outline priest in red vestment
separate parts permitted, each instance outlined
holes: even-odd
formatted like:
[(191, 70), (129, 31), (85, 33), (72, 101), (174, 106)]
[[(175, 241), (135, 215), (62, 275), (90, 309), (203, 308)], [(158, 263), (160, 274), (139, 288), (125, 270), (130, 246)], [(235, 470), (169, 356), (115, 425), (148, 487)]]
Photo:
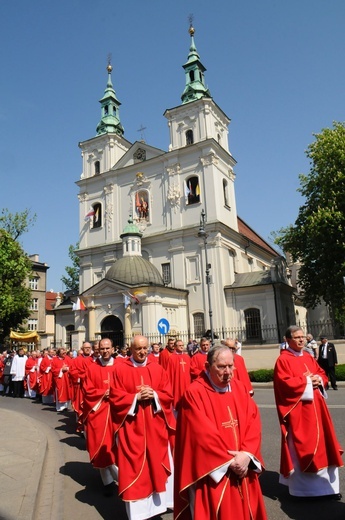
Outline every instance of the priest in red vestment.
[(104, 487), (104, 496), (112, 496), (115, 486), (113, 481), (117, 481), (117, 468), (115, 465), (115, 457), (112, 449), (114, 440), (114, 435), (113, 426), (111, 418), (109, 396), (110, 390), (111, 376), (115, 366), (114, 358), (112, 356), (114, 351), (112, 341), (107, 338), (101, 340), (99, 345), (100, 357), (94, 362), (88, 364), (82, 387), (83, 401), (83, 415), (86, 437), (86, 445), (90, 457), (90, 461), (95, 468), (99, 469)]
[(258, 409), (241, 382), (232, 379), (233, 369), (233, 353), (227, 346), (217, 346), (211, 348), (207, 356), (206, 369), (187, 389), (181, 401), (177, 422), (175, 457), (175, 478), (174, 519), (185, 520), (263, 520), (267, 518), (258, 476), (263, 470), (261, 454), (261, 423)]
[(166, 371), (171, 384), (173, 395), (173, 407), (176, 415), (178, 411), (180, 401), (186, 389), (190, 384), (191, 380), (190, 369), (190, 357), (185, 351), (183, 340), (176, 340), (175, 345), (175, 350), (169, 360)]
[(160, 347), (158, 343), (153, 343), (151, 346), (151, 352), (148, 356), (148, 360), (149, 360), (152, 362), (159, 364), (160, 354)]
[(327, 395), (325, 388), (328, 381), (326, 374), (313, 357), (303, 351), (306, 340), (304, 333), (298, 326), (290, 326), (285, 334), (288, 344), (288, 348), (282, 351), (276, 362), (274, 373), (274, 391), (281, 431), (281, 444), (280, 482), (288, 486), (290, 495), (302, 497), (323, 496), (339, 499), (339, 482), (338, 467), (343, 466), (341, 455), (343, 451), (337, 439), (332, 420), (325, 402)]
[(69, 376), (69, 372), (72, 361), (70, 357), (66, 355), (66, 350), (64, 347), (60, 347), (57, 351), (57, 355), (53, 358), (51, 368), (54, 384), (55, 393), (56, 411), (62, 411), (70, 408), (72, 393), (72, 387), (71, 380)]
[(73, 359), (70, 367), (69, 374), (73, 386), (72, 405), (73, 408), (76, 413), (76, 430), (79, 434), (83, 432), (83, 397), (82, 388), (88, 366), (93, 362), (91, 342), (84, 342), (81, 348), (82, 354)]
[(250, 396), (254, 396), (254, 390), (251, 382), (249, 376), (243, 357), (237, 353), (238, 349), (236, 345), (236, 340), (228, 338), (221, 341), (221, 344), (226, 346), (232, 350), (234, 357), (234, 361), (233, 378), (239, 380), (243, 383), (247, 390)]
[(55, 355), (54, 349), (47, 349), (43, 354), (42, 360), (39, 367), (40, 371), (40, 392), (42, 396), (42, 404), (52, 404), (54, 401), (54, 392), (53, 379), (51, 369), (52, 360)]
[(25, 366), (25, 371), (27, 386), (27, 396), (31, 398), (35, 398), (38, 391), (39, 391), (38, 386), (38, 372), (39, 368), (38, 363), (37, 352), (33, 351), (30, 356), (27, 360)]
[(210, 342), (207, 338), (203, 337), (200, 341), (199, 351), (191, 357), (190, 363), (190, 367), (191, 379), (192, 381), (198, 377), (205, 368), (205, 363), (207, 359), (207, 354), (210, 348)]
[(175, 348), (175, 339), (173, 338), (169, 338), (167, 343), (166, 348), (161, 351), (159, 359), (159, 363), (166, 371), (168, 363), (171, 356), (174, 352)]
[(115, 434), (115, 458), (118, 469), (119, 496), (125, 501), (127, 514), (130, 520), (145, 519), (161, 514), (173, 505), (172, 480), (172, 461), (170, 448), (175, 432), (175, 422), (172, 410), (172, 399), (171, 388), (165, 371), (160, 365), (148, 361), (148, 339), (139, 335), (133, 338), (131, 345), (131, 355), (129, 359), (115, 365), (110, 393), (110, 397)]

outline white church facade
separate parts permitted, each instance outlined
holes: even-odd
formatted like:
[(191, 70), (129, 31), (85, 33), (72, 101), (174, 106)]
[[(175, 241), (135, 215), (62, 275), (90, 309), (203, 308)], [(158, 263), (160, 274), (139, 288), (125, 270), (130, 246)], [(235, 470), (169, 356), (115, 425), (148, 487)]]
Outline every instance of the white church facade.
[(72, 337), (73, 348), (78, 348), (83, 340), (109, 336), (119, 343), (138, 333), (164, 341), (159, 335), (158, 322), (164, 318), (170, 325), (170, 335), (199, 338), (207, 331), (218, 337), (235, 335), (248, 342), (278, 342), (289, 324), (294, 322), (293, 288), (288, 277), (284, 259), (237, 215), (235, 189), (235, 160), (228, 147), (228, 126), (231, 121), (213, 99), (205, 84), (204, 71), (194, 40), (194, 30), (190, 27), (190, 48), (187, 61), (183, 66), (186, 80), (180, 104), (165, 111), (164, 116), (167, 120), (167, 152), (141, 141), (131, 143), (125, 139), (119, 112), (120, 105), (112, 83), (112, 66), (107, 65), (108, 81), (101, 103), (101, 117), (95, 136), (79, 144), (82, 156), (82, 176), (77, 182), (79, 189), (79, 237), (80, 277), (79, 299), (85, 306), (85, 310), (72, 311), (71, 305), (62, 304), (56, 313), (56, 343), (65, 343)]

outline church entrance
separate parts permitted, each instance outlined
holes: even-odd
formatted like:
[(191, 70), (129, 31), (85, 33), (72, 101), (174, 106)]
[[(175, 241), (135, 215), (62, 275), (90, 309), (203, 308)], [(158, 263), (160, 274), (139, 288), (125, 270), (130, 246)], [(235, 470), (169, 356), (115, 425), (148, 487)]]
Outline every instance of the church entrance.
[(121, 320), (117, 317), (112, 315), (106, 317), (101, 324), (101, 330), (100, 334), (102, 339), (107, 338), (112, 339), (114, 347), (119, 346), (119, 347), (123, 346), (124, 342), (124, 335), (123, 326)]

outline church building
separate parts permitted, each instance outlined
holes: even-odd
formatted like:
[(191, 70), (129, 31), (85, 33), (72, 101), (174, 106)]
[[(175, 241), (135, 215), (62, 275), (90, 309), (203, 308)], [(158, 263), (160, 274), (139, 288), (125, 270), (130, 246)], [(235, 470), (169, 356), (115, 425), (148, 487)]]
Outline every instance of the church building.
[(83, 340), (111, 337), (117, 345), (127, 341), (136, 333), (147, 335), (152, 340), (164, 342), (165, 332), (185, 339), (192, 337), (198, 339), (207, 332), (216, 337), (236, 336), (247, 342), (278, 342), (287, 326), (294, 321), (293, 289), (289, 280), (285, 261), (277, 252), (237, 215), (235, 189), (235, 160), (229, 149), (228, 134), (229, 118), (215, 102), (205, 82), (205, 71), (194, 41), (194, 29), (189, 27), (190, 44), (189, 53), (184, 66), (185, 84), (179, 105), (166, 109), (164, 116), (167, 121), (167, 152), (141, 140), (131, 143), (126, 139), (120, 116), (120, 104), (112, 84), (112, 65), (107, 66), (108, 80), (101, 103), (101, 116), (95, 136), (79, 144), (82, 156), (82, 174), (77, 183), (79, 187), (79, 229), (80, 285), (78, 298), (72, 298), (74, 309), (56, 310), (56, 340), (62, 344), (70, 341), (78, 349)]

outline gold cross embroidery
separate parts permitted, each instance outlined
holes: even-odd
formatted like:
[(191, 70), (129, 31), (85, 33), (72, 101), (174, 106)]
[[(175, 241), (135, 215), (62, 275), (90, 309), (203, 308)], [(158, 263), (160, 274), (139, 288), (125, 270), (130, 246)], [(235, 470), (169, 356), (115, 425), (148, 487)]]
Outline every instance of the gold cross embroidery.
[(222, 426), (225, 428), (233, 428), (238, 427), (238, 420), (234, 419), (233, 418), (231, 414), (230, 408), (228, 406), (229, 417), (229, 421), (226, 421), (222, 423)]
[(310, 373), (310, 369), (306, 366), (308, 365), (305, 365), (306, 371), (303, 375), (305, 376), (309, 376), (311, 377), (313, 375), (311, 371)]
[(186, 364), (186, 362), (182, 360), (180, 361), (180, 365), (182, 365), (183, 372), (185, 372), (184, 364), (185, 366)]
[(141, 384), (136, 387), (138, 391), (140, 391), (142, 387), (143, 385), (144, 387), (144, 380), (142, 374), (141, 376)]

